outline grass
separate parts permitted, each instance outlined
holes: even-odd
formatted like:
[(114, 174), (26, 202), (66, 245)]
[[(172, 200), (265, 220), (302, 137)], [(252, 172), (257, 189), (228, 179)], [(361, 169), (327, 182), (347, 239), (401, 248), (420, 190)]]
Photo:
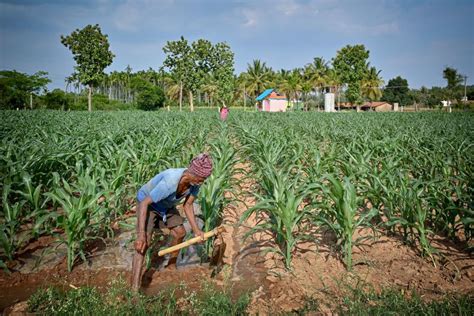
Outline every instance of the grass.
[[(200, 291), (190, 291), (184, 286), (169, 289), (153, 296), (146, 296), (142, 294), (135, 294), (128, 288), (123, 280), (119, 279), (111, 283), (106, 291), (100, 291), (96, 288), (86, 287), (65, 291), (52, 287), (39, 290), (28, 299), (28, 312), (40, 315), (214, 315), (246, 315), (251, 296), (244, 294), (232, 300), (229, 287), (220, 290), (210, 283), (203, 283)], [(405, 293), (393, 288), (385, 289), (378, 293), (374, 290), (358, 286), (354, 288), (349, 287), (344, 297), (340, 298), (333, 297), (331, 302), (339, 304), (331, 309), (331, 313), (342, 315), (472, 315), (474, 310), (474, 296), (469, 294), (457, 295), (447, 295), (438, 300), (426, 301), (415, 292)], [(311, 315), (329, 312), (318, 300), (312, 297), (306, 297), (302, 308), (282, 314), (294, 315)], [(282, 315), (278, 306), (273, 306), (273, 312)]]
[(106, 291), (102, 292), (93, 287), (86, 287), (65, 291), (52, 287), (39, 290), (28, 299), (28, 312), (40, 315), (179, 315), (245, 315), (249, 299), (248, 295), (242, 295), (234, 303), (229, 292), (219, 290), (206, 283), (200, 293), (184, 291), (185, 295), (179, 300), (176, 294), (176, 288), (167, 290), (153, 296), (146, 296), (142, 294), (135, 294), (128, 288), (123, 280), (119, 280), (112, 283)]
[(375, 293), (374, 291), (366, 292), (359, 290), (356, 291), (344, 299), (342, 304), (337, 311), (339, 314), (356, 315), (472, 315), (474, 310), (474, 297), (469, 295), (451, 296), (447, 295), (442, 300), (426, 302), (417, 294), (413, 293), (408, 297), (399, 291), (392, 289), (388, 289), (379, 294)]
[[(373, 290), (367, 291), (358, 288), (352, 290), (339, 302), (339, 306), (330, 312), (339, 315), (459, 315), (463, 316), (472, 315), (474, 310), (474, 296), (466, 294), (462, 295), (447, 295), (440, 300), (424, 301), (417, 293), (413, 292), (407, 295), (395, 289), (385, 289), (381, 293), (377, 293)], [(292, 314), (303, 315), (311, 315), (328, 312), (320, 308), (321, 304), (313, 298), (307, 297), (302, 308), (293, 312)]]

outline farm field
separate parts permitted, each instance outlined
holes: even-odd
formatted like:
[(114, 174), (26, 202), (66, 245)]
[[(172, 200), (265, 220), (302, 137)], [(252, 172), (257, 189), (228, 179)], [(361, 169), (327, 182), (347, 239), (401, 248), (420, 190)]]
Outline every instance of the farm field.
[[(364, 293), (363, 300), (377, 305), (377, 294), (393, 291), (392, 299), (413, 297), (416, 292), (422, 302), (436, 302), (449, 298), (463, 302), (468, 310), (474, 308), (474, 259), (472, 254), (474, 226), (474, 114), (470, 112), (446, 113), (263, 113), (232, 111), (224, 124), (219, 120), (217, 111), (200, 110), (194, 113), (162, 112), (109, 112), (1, 111), (0, 186), (2, 205), (0, 218), (0, 310), (27, 299), (38, 289), (51, 285), (71, 291), (81, 291), (80, 287), (93, 286), (105, 292), (109, 282), (129, 279), (134, 235), (136, 193), (139, 187), (165, 168), (185, 167), (196, 154), (206, 150), (213, 156), (214, 174), (202, 185), (199, 196), (200, 216), (205, 232), (224, 224), (226, 246), (223, 269), (212, 268), (208, 262), (214, 243), (208, 242), (197, 250), (203, 265), (187, 259), (184, 251), (179, 269), (174, 274), (159, 269), (160, 261), (151, 254), (143, 292), (150, 297), (170, 288), (176, 288), (176, 310), (182, 311), (190, 306), (189, 293), (203, 291), (210, 286), (220, 289), (236, 302), (242, 296), (249, 296), (245, 308), (237, 307), (232, 313), (321, 312), (337, 311), (353, 293)], [(95, 292), (83, 292), (87, 295), (100, 295)], [(161, 239), (155, 249), (165, 244)]]

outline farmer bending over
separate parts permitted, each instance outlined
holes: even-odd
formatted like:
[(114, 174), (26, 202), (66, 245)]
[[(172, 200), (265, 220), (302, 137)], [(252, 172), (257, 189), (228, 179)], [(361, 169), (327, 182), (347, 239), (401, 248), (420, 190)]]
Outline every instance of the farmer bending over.
[[(135, 253), (132, 266), (132, 285), (137, 291), (140, 286), (143, 256), (151, 243), (152, 234), (156, 218), (161, 229), (168, 228), (172, 237), (170, 246), (176, 245), (182, 242), (186, 233), (184, 226), (183, 227), (184, 218), (179, 215), (176, 207), (184, 198), (184, 211), (195, 236), (200, 236), (204, 241), (204, 234), (199, 228), (196, 223), (194, 212), (193, 203), (198, 194), (200, 186), (204, 181), (212, 173), (212, 161), (209, 155), (202, 153), (193, 159), (188, 168), (170, 169), (164, 171), (158, 174), (154, 177), (146, 184), (139, 189), (137, 196), (138, 203), (137, 210), (137, 239), (135, 243)], [(176, 269), (177, 258), (179, 251), (172, 252), (166, 268)]]

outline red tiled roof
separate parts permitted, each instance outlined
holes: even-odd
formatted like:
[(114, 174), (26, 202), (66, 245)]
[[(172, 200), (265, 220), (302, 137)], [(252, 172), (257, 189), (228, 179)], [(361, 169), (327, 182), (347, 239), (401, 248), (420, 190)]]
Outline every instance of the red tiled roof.
[(286, 99), (286, 96), (282, 95), (279, 94), (274, 91), (272, 91), (270, 95), (267, 96), (267, 99)]
[[(389, 104), (390, 105), (388, 102), (382, 101), (378, 101), (376, 102), (366, 102), (363, 104), (359, 106), (364, 107), (377, 107), (385, 104)], [(336, 105), (336, 106), (345, 107), (356, 107), (355, 103), (354, 105), (349, 102), (341, 102)]]
[(382, 101), (380, 102), (366, 102), (360, 106), (364, 107), (376, 107), (386, 104), (387, 104), (391, 105), (387, 102)]

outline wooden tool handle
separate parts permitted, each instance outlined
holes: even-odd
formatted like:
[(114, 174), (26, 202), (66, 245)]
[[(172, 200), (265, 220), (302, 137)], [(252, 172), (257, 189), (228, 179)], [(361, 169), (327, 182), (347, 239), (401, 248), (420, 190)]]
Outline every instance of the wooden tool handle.
[[(159, 257), (167, 254), (181, 249), (197, 243), (201, 241), (201, 237), (197, 236), (186, 241), (171, 247), (162, 250), (158, 252)], [(204, 233), (204, 240), (206, 240), (209, 238), (225, 231), (223, 227), (217, 227), (210, 231)]]

